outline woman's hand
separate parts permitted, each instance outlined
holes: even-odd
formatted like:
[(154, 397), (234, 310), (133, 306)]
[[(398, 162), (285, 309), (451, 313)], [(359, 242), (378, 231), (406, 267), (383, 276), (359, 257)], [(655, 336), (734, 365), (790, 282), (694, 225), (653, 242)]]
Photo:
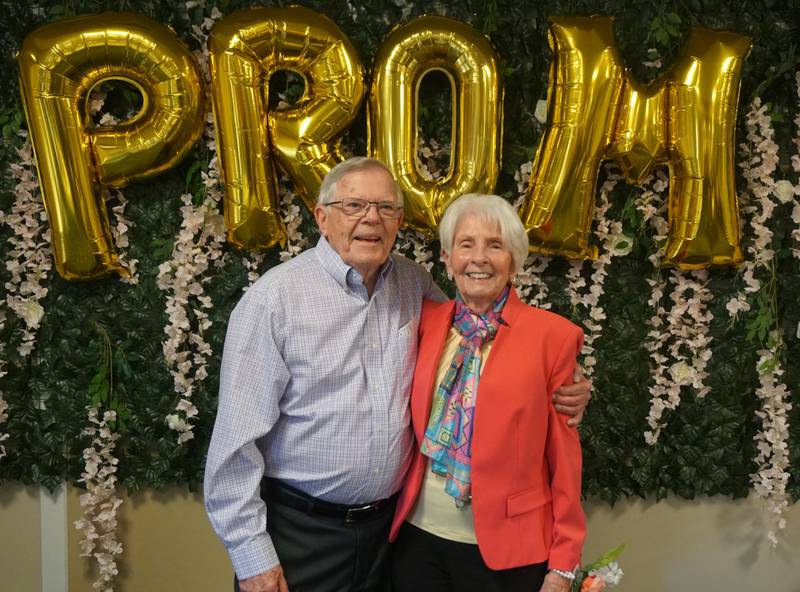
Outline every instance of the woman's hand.
[(572, 581), (552, 571), (549, 571), (545, 578), (542, 586), (539, 592), (569, 592)]

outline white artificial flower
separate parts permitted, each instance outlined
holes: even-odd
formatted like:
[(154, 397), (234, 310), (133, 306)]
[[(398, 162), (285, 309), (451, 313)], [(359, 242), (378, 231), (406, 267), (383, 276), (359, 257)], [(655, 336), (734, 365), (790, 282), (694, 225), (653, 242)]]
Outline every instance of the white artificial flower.
[(633, 238), (621, 232), (611, 235), (611, 245), (610, 249), (614, 256), (624, 256), (629, 254), (633, 247)]
[(102, 116), (99, 122), (99, 126), (115, 126), (120, 122), (117, 118), (110, 113), (106, 112)]
[(618, 586), (625, 574), (616, 561), (615, 561), (596, 570), (590, 571), (590, 575), (596, 575), (601, 577), (611, 586)]
[(535, 109), (534, 114), (534, 118), (541, 124), (545, 124), (547, 119), (547, 100), (538, 100)]
[(36, 300), (29, 300), (17, 303), (12, 307), (17, 315), (24, 320), (29, 328), (35, 328), (39, 326), (41, 320), (44, 315), (44, 309)]
[(215, 214), (208, 217), (206, 221), (206, 225), (210, 234), (216, 237), (224, 238), (225, 234), (225, 223), (224, 216), (220, 214)]
[(793, 184), (787, 180), (780, 180), (775, 183), (773, 190), (774, 194), (782, 204), (785, 204), (791, 202), (796, 194), (796, 190)]
[(744, 297), (733, 297), (726, 303), (726, 308), (730, 316), (734, 317), (740, 312), (745, 312), (750, 310), (750, 305)]
[(171, 430), (180, 431), (185, 431), (188, 427), (186, 421), (182, 418), (176, 414), (168, 414), (165, 419), (168, 426)]

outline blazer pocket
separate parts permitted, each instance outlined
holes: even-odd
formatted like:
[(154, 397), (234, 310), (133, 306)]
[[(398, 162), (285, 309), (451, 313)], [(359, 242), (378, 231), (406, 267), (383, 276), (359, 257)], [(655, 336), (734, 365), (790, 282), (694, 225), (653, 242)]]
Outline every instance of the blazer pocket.
[(551, 501), (551, 493), (548, 486), (542, 486), (534, 487), (512, 495), (507, 498), (507, 517), (513, 517), (533, 510)]

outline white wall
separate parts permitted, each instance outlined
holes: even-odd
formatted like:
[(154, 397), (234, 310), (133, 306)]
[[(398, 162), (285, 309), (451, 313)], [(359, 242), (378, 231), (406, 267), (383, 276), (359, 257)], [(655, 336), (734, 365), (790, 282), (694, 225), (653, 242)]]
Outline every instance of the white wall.
[(715, 497), (691, 501), (670, 499), (657, 503), (641, 500), (624, 501), (611, 508), (604, 504), (585, 503), (588, 520), (588, 538), (583, 560), (591, 561), (608, 549), (624, 542), (628, 544), (619, 561), (626, 574), (619, 592), (800, 592), (800, 503), (790, 507), (780, 546), (773, 551), (766, 538), (761, 503), (753, 499), (737, 500)]

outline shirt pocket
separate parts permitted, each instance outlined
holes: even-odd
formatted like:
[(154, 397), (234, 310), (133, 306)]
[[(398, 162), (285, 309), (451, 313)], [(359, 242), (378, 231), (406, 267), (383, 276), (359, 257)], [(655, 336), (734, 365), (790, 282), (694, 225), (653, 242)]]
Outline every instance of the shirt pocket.
[(394, 370), (396, 378), (400, 381), (394, 387), (404, 394), (410, 387), (416, 361), (418, 338), (417, 334), (418, 328), (418, 319), (412, 318), (394, 330), (393, 341), (391, 349), (391, 358), (388, 362)]

